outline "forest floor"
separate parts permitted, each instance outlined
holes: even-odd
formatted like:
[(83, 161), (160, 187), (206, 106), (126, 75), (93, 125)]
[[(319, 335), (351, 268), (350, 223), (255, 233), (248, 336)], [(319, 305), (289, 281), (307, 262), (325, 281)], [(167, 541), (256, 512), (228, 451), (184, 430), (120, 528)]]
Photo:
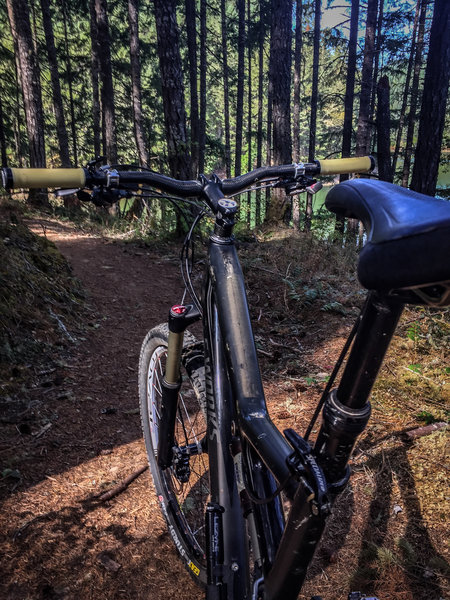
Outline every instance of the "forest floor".
[[(28, 413), (1, 425), (0, 459), (2, 467), (0, 533), (1, 562), (0, 597), (9, 600), (201, 599), (203, 595), (183, 569), (164, 525), (147, 470), (112, 500), (100, 501), (98, 495), (121, 482), (147, 462), (137, 409), (137, 367), (141, 342), (147, 330), (165, 320), (169, 306), (182, 300), (177, 249), (161, 250), (81, 231), (71, 224), (37, 216), (27, 223), (31, 229), (55, 242), (87, 292), (88, 309), (76, 332), (68, 332), (73, 342), (62, 364), (37, 373), (27, 397), (34, 398)], [(328, 528), (329, 533), (313, 564), (302, 600), (320, 593), (325, 600), (345, 599), (351, 588), (378, 594), (381, 600), (450, 600), (448, 505), (448, 465), (443, 430), (407, 444), (402, 432), (420, 426), (416, 407), (408, 409), (409, 391), (398, 394), (395, 387), (404, 375), (395, 369), (395, 355), (386, 360), (384, 386), (375, 394), (373, 423), (354, 454), (352, 483), (338, 501)], [(275, 297), (278, 284), (264, 266), (263, 253), (257, 257), (243, 245), (244, 269), (261, 275), (248, 294), (255, 307), (256, 339), (262, 356), (268, 405), (279, 428), (304, 427), (351, 326), (350, 318), (357, 310), (358, 293), (351, 291), (347, 307), (342, 290), (332, 309), (318, 311), (306, 328), (282, 319), (292, 299)], [(434, 383), (424, 393), (431, 397), (439, 386), (439, 396), (432, 401), (438, 420), (442, 420), (442, 401), (448, 397), (448, 383), (442, 383), (445, 355), (442, 349), (435, 352)], [(420, 377), (422, 368), (416, 344), (403, 333), (397, 344), (413, 355), (405, 358), (409, 380)], [(383, 411), (383, 395), (387, 389), (395, 397)], [(290, 278), (289, 292), (299, 294)], [(281, 308), (278, 313), (273, 307), (277, 301)], [(423, 317), (407, 316), (415, 322)]]

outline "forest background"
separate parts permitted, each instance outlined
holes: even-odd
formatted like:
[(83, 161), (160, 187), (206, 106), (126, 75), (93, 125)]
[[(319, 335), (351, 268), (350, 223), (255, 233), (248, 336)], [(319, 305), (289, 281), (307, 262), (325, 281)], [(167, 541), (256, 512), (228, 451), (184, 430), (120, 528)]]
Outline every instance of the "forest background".
[[(248, 0), (60, 0), (7, 0), (0, 8), (4, 28), (0, 46), (0, 145), (2, 166), (54, 167), (83, 165), (101, 154), (110, 163), (138, 164), (185, 179), (214, 171), (231, 177), (265, 164), (287, 163), (327, 157), (373, 154), (377, 159), (380, 177), (427, 194), (447, 196), (450, 179), (448, 160), (449, 132), (447, 105), (450, 65), (450, 3), (446, 0), (351, 0), (337, 1)], [(275, 196), (268, 210), (241, 211), (250, 225), (285, 216), (286, 203)], [(294, 224), (301, 225), (312, 208), (306, 203), (293, 212)]]

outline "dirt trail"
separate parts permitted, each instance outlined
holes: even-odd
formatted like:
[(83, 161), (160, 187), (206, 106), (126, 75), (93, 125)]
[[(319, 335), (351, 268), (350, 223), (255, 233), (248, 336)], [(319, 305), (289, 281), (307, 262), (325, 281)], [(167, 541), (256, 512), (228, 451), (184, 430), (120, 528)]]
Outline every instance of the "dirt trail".
[[(66, 366), (55, 372), (50, 370), (40, 386), (25, 392), (35, 398), (45, 416), (45, 425), (35, 418), (27, 435), (10, 425), (13, 448), (0, 448), (20, 472), (20, 486), (4, 495), (0, 517), (0, 545), (2, 552), (0, 594), (1, 600), (138, 600), (165, 599), (200, 600), (203, 596), (183, 568), (167, 532), (147, 472), (134, 481), (127, 490), (105, 503), (94, 497), (115, 486), (147, 462), (137, 409), (137, 367), (141, 342), (147, 330), (165, 319), (170, 305), (180, 300), (181, 286), (177, 257), (81, 233), (71, 226), (40, 218), (30, 224), (35, 232), (55, 241), (85, 288), (91, 309), (79, 332)], [(353, 462), (354, 473), (351, 486), (341, 495), (301, 598), (307, 600), (319, 589), (327, 600), (345, 598), (349, 589), (359, 589), (357, 576), (370, 588), (380, 585), (379, 597), (397, 600), (440, 600), (449, 586), (426, 566), (434, 559), (447, 566), (446, 533), (439, 519), (425, 527), (421, 506), (430, 496), (418, 495), (409, 461), (415, 449), (407, 447), (395, 436), (377, 444), (377, 431), (398, 430), (403, 422), (375, 410), (374, 424)], [(306, 378), (285, 376), (265, 383), (271, 413), (281, 429), (292, 425), (301, 431), (314, 407), (314, 398), (321, 385), (308, 386)], [(303, 362), (315, 372), (322, 371), (338, 353), (345, 339), (328, 314), (320, 315), (320, 330), (327, 339), (304, 340)], [(404, 538), (415, 553), (425, 576), (409, 575), (401, 562), (377, 562), (367, 555), (366, 540), (383, 547), (390, 542)], [(279, 351), (280, 344), (271, 340), (270, 353)], [(433, 448), (433, 457), (445, 455), (441, 452)], [(368, 559), (378, 567), (367, 569)], [(388, 548), (385, 561), (394, 555)], [(390, 466), (395, 469), (395, 479), (390, 472)], [(399, 504), (401, 513), (392, 512)]]
[(70, 227), (52, 221), (41, 220), (31, 223), (32, 229), (54, 241), (67, 259), (86, 290), (92, 311), (90, 321), (67, 366), (43, 391), (46, 405), (51, 412), (51, 426), (38, 437), (17, 435), (17, 453), (21, 455), (22, 486), (3, 503), (1, 523), (6, 551), (2, 564), (0, 597), (10, 600), (21, 599), (119, 599), (179, 598), (180, 586), (186, 599), (200, 598), (202, 594), (182, 568), (166, 532), (155, 500), (149, 491), (150, 477), (147, 472), (132, 483), (128, 489), (109, 502), (100, 503), (91, 497), (120, 482), (146, 462), (137, 409), (137, 369), (140, 345), (147, 330), (165, 319), (169, 305), (179, 300), (180, 280), (177, 261), (148, 251), (81, 233)]

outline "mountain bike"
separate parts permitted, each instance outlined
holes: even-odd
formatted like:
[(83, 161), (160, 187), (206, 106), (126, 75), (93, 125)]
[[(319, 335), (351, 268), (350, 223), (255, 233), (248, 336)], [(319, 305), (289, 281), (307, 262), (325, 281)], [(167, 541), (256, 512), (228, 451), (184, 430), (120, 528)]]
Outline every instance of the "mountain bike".
[[(352, 179), (336, 186), (327, 194), (326, 205), (334, 213), (363, 221), (367, 239), (358, 261), (358, 279), (369, 291), (366, 301), (332, 374), (308, 428), (303, 435), (290, 428), (281, 433), (273, 423), (267, 410), (242, 273), (233, 235), (238, 206), (234, 196), (258, 188), (283, 188), (287, 194), (316, 191), (318, 175), (370, 172), (374, 159), (366, 157), (264, 167), (233, 179), (201, 176), (198, 180), (180, 181), (140, 168), (98, 166), (94, 161), (83, 169), (2, 169), (4, 188), (52, 187), (78, 188), (80, 197), (105, 206), (126, 197), (166, 198), (176, 205), (187, 203), (192, 222), (186, 236), (181, 259), (186, 293), (191, 299), (171, 306), (167, 322), (148, 331), (142, 346), (139, 369), (139, 392), (143, 431), (153, 480), (160, 506), (178, 553), (193, 578), (206, 589), (207, 600), (294, 600), (298, 595), (336, 498), (350, 480), (349, 459), (358, 436), (363, 432), (370, 417), (369, 395), (405, 304), (450, 305), (450, 203), (369, 178)], [(193, 282), (192, 232), (206, 214), (213, 216), (213, 230), (209, 237), (201, 295)], [(322, 422), (315, 442), (308, 439), (320, 412)], [(189, 331), (200, 321), (204, 330), (199, 340)], [(339, 368), (348, 357), (337, 387), (333, 387)], [(348, 599), (366, 598), (359, 592), (351, 592)]]

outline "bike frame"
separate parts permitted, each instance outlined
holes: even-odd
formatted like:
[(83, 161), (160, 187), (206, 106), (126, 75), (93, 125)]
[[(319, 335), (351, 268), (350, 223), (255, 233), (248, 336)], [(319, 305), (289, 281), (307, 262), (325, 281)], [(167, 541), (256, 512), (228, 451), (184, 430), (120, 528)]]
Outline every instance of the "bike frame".
[[(274, 543), (260, 548), (264, 577), (264, 599), (271, 600), (278, 598), (293, 600), (297, 597), (324, 527), (332, 501), (348, 480), (348, 461), (357, 437), (364, 429), (370, 415), (370, 406), (367, 400), (403, 308), (403, 303), (375, 294), (369, 295), (351, 352), (338, 389), (330, 395), (323, 412), (323, 422), (310, 460), (319, 482), (315, 487), (314, 480), (301, 465), (297, 470), (291, 466), (296, 450), (272, 422), (267, 409), (247, 301), (243, 275), (232, 237), (214, 234), (210, 239), (208, 253), (208, 280), (206, 286), (204, 322), (206, 348), (208, 411), (208, 450), (212, 464), (218, 464), (217, 472), (211, 472), (211, 503), (219, 524), (214, 532), (242, 531), (243, 520), (237, 483), (227, 480), (226, 464), (232, 460), (228, 446), (231, 433), (246, 440), (268, 469), (263, 477), (265, 489), (273, 489), (271, 472), (293, 504), (285, 526), (281, 514), (270, 523), (270, 536), (266, 528), (258, 534), (258, 538), (270, 538)], [(247, 552), (247, 541), (240, 535), (230, 537), (225, 532), (218, 544), (220, 551), (213, 557), (208, 557), (215, 573), (221, 572), (221, 577), (211, 578), (211, 598), (232, 596), (215, 596), (212, 591), (218, 585), (226, 585), (228, 589), (245, 588), (248, 578), (239, 571)], [(255, 518), (256, 527), (261, 526), (260, 519)], [(249, 458), (244, 455), (238, 459), (246, 462)], [(210, 547), (217, 543), (216, 536)]]
[[(205, 194), (217, 211), (214, 234), (210, 236), (203, 306), (207, 408), (207, 446), (210, 463), (210, 498), (205, 517), (206, 535), (207, 594), (209, 600), (227, 600), (244, 597), (291, 600), (297, 598), (335, 498), (345, 486), (349, 477), (348, 461), (357, 438), (364, 429), (370, 416), (369, 395), (402, 311), (404, 304), (393, 297), (370, 293), (362, 313), (354, 342), (338, 388), (331, 392), (324, 405), (321, 427), (314, 448), (291, 429), (281, 433), (271, 420), (267, 409), (242, 272), (232, 235), (236, 203), (223, 198), (219, 184), (213, 180), (204, 187)], [(279, 495), (281, 488), (292, 504), (285, 523)], [(248, 564), (248, 537), (251, 541), (255, 572), (250, 574), (242, 567)], [(169, 435), (157, 452), (164, 457), (172, 446)], [(168, 396), (168, 405), (173, 406), (173, 419), (176, 405)], [(242, 535), (247, 527), (248, 536)]]

